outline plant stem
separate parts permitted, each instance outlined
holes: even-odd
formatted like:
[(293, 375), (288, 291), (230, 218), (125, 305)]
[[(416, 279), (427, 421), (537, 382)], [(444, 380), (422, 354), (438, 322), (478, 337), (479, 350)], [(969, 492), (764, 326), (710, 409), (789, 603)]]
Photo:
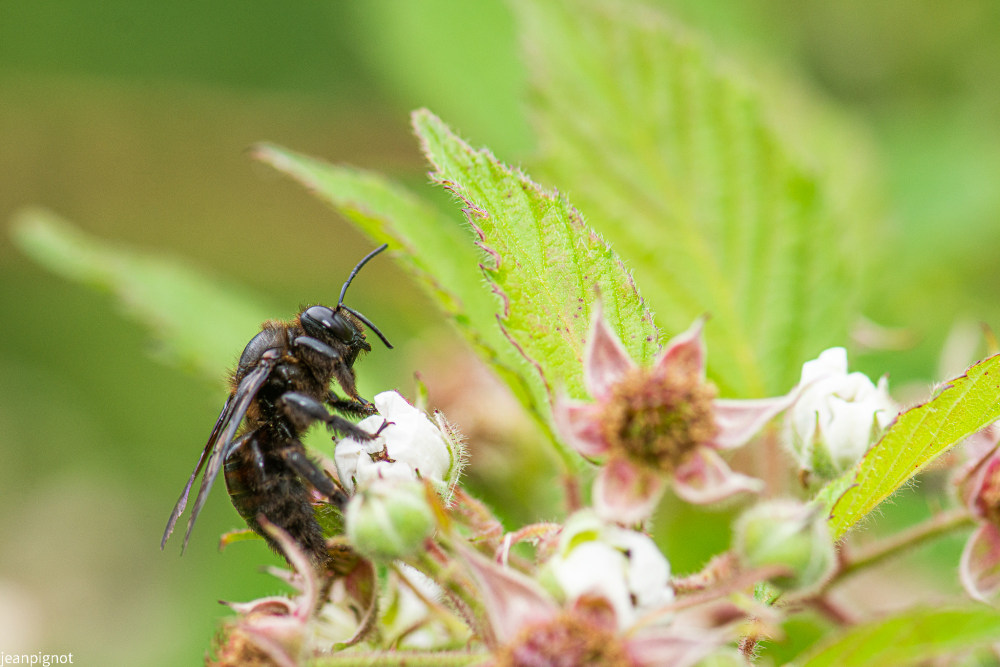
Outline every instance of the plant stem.
[(565, 491), (565, 500), (567, 513), (571, 514), (582, 508), (583, 504), (579, 480), (576, 474), (570, 471), (563, 473), (562, 480)]
[(838, 625), (850, 625), (855, 621), (849, 614), (834, 602), (824, 595), (819, 595), (808, 600), (807, 603), (832, 622)]
[(817, 590), (805, 595), (785, 597), (784, 603), (789, 605), (806, 604), (814, 606), (833, 620), (840, 622), (832, 608), (826, 606), (825, 596), (829, 589), (855, 573), (879, 564), (886, 560), (954, 531), (966, 528), (975, 524), (975, 520), (964, 507), (936, 515), (929, 520), (860, 550), (857, 554), (841, 552), (838, 567), (833, 576)]
[(885, 560), (951, 532), (973, 526), (976, 521), (965, 508), (959, 508), (933, 517), (927, 521), (860, 550), (858, 554), (849, 554), (843, 559), (841, 567), (832, 580), (827, 584), (826, 589), (835, 582), (856, 572), (880, 563)]
[(677, 612), (723, 598), (748, 588), (759, 582), (778, 576), (786, 575), (790, 572), (787, 567), (782, 565), (769, 565), (751, 570), (735, 573), (728, 579), (717, 582), (713, 588), (709, 588), (685, 595), (668, 604), (651, 611), (638, 619), (630, 628), (629, 632), (634, 632), (646, 626), (657, 622), (664, 617)]

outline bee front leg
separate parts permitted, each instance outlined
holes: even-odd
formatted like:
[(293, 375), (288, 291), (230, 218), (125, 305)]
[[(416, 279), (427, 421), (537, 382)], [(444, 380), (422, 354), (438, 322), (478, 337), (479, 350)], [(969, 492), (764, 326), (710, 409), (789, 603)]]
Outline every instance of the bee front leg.
[(369, 416), (377, 414), (377, 410), (372, 402), (359, 397), (358, 399), (349, 398), (345, 399), (340, 397), (332, 391), (328, 391), (327, 398), (327, 404), (334, 409), (349, 414), (359, 416)]

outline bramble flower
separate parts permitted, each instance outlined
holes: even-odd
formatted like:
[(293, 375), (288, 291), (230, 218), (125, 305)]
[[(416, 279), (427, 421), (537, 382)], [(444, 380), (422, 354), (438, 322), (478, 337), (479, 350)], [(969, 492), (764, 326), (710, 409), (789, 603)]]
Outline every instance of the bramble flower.
[(960, 498), (979, 522), (979, 526), (968, 539), (961, 557), (959, 571), (961, 582), (970, 596), (983, 602), (994, 603), (1000, 601), (1000, 446), (1000, 425), (994, 423), (969, 437), (965, 445), (969, 462), (956, 478)]
[(823, 351), (816, 359), (807, 362), (803, 365), (800, 384), (801, 394), (786, 415), (784, 439), (802, 470), (808, 471), (822, 480), (831, 479), (856, 464), (898, 413), (898, 408), (887, 393), (887, 377), (880, 378), (877, 386), (865, 375), (859, 372), (848, 373), (847, 352), (842, 346)]
[(543, 570), (543, 582), (546, 576), (552, 578), (563, 597), (572, 600), (588, 595), (603, 597), (611, 604), (620, 627), (627, 627), (643, 612), (669, 603), (675, 598), (670, 583), (670, 565), (653, 541), (646, 535), (602, 521), (593, 511), (582, 510), (571, 516), (560, 533), (556, 552), (547, 562)]
[(300, 589), (298, 597), (271, 596), (245, 603), (226, 603), (240, 615), (226, 630), (218, 648), (218, 660), (208, 663), (217, 667), (225, 667), (250, 664), (270, 664), (286, 667), (298, 665), (312, 631), (312, 625), (321, 587), (317, 572), (304, 552), (285, 531), (263, 520), (261, 524), (276, 541), (298, 574), (293, 580)]
[[(630, 626), (618, 619), (614, 603), (599, 592), (583, 593), (560, 606), (536, 581), (517, 571), (497, 564), (465, 546), (459, 554), (469, 567), (480, 591), (489, 625), (483, 634), (493, 653), (491, 667), (511, 667), (523, 665), (593, 665), (631, 667), (668, 665), (683, 667), (693, 665), (733, 638), (734, 628), (744, 617), (743, 612), (728, 602), (708, 604), (711, 609), (706, 615), (694, 610), (680, 614), (658, 614), (670, 623), (636, 623)], [(592, 565), (595, 570), (601, 565), (595, 561)]]
[(444, 593), (438, 584), (418, 570), (398, 561), (388, 572), (387, 579), (389, 585), (385, 587), (379, 601), (379, 631), (386, 644), (407, 650), (429, 650), (452, 646), (457, 642), (467, 642), (471, 634), (467, 626), (456, 617), (451, 617), (443, 601)]
[(604, 459), (593, 490), (594, 505), (602, 517), (626, 524), (638, 522), (651, 515), (669, 477), (678, 496), (692, 503), (712, 503), (744, 491), (759, 492), (763, 484), (758, 480), (732, 471), (717, 452), (741, 446), (750, 440), (766, 423), (790, 404), (794, 396), (752, 400), (717, 399), (714, 385), (705, 379), (705, 349), (701, 333), (704, 320), (699, 319), (689, 330), (674, 337), (650, 367), (639, 367), (630, 357), (597, 308), (584, 354), (584, 383), (594, 401), (589, 403), (565, 399), (557, 400), (553, 414), (560, 433), (583, 457)]
[(435, 414), (436, 424), (432, 422), (423, 411), (409, 404), (398, 392), (388, 391), (376, 395), (373, 401), (380, 414), (368, 417), (357, 423), (360, 428), (376, 435), (373, 440), (361, 442), (347, 437), (336, 444), (334, 457), (340, 480), (349, 492), (353, 494), (356, 485), (363, 487), (375, 479), (415, 480), (419, 478), (429, 480), (441, 494), (447, 494), (459, 478), (463, 455), (461, 443), (455, 431), (444, 419), (440, 412)]

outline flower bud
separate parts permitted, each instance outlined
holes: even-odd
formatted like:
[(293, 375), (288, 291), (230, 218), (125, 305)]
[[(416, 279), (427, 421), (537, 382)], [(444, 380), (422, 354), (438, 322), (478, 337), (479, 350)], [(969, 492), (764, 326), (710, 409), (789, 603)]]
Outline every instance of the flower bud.
[(802, 470), (808, 471), (821, 480), (831, 479), (853, 466), (867, 451), (897, 414), (898, 409), (888, 394), (886, 377), (882, 377), (876, 387), (866, 375), (858, 372), (848, 373), (846, 349), (838, 347), (825, 350), (817, 359), (804, 363), (800, 382), (801, 394), (786, 416), (784, 436), (787, 445), (797, 460)]
[(379, 561), (388, 561), (409, 556), (422, 548), (425, 540), (432, 535), (435, 529), (434, 515), (427, 502), (424, 486), (414, 481), (403, 482), (375, 479), (351, 499), (345, 511), (346, 533), (353, 546), (365, 557)]
[(380, 414), (365, 418), (357, 426), (377, 436), (367, 442), (346, 438), (338, 442), (335, 451), (335, 461), (340, 479), (349, 492), (354, 492), (355, 483), (362, 488), (375, 479), (414, 480), (418, 478), (429, 480), (440, 493), (447, 493), (458, 480), (462, 462), (462, 447), (459, 439), (440, 414), (436, 415), (439, 425), (432, 422), (423, 411), (409, 404), (398, 392), (390, 391), (377, 394), (373, 401)]
[(818, 585), (832, 573), (836, 559), (833, 543), (825, 521), (815, 508), (791, 500), (778, 500), (758, 504), (746, 512), (739, 520), (735, 529), (734, 548), (743, 564), (753, 568), (778, 565), (787, 567), (792, 574), (773, 578), (773, 583), (781, 588), (802, 589)]

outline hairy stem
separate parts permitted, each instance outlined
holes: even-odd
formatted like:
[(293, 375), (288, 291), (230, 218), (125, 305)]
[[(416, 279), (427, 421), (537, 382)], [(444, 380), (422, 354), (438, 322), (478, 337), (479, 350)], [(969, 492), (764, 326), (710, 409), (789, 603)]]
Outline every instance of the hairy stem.
[(731, 577), (725, 580), (716, 582), (712, 588), (708, 588), (680, 597), (670, 604), (657, 608), (638, 619), (633, 625), (629, 632), (634, 632), (641, 628), (659, 621), (663, 617), (680, 611), (727, 597), (734, 593), (748, 589), (757, 583), (778, 576), (788, 575), (789, 571), (787, 567), (780, 565), (770, 565), (754, 569), (733, 573)]
[(785, 597), (785, 603), (791, 605), (806, 604), (814, 607), (838, 623), (848, 619), (838, 619), (825, 596), (830, 589), (848, 577), (952, 532), (970, 527), (975, 524), (975, 520), (964, 507), (936, 515), (931, 519), (885, 539), (871, 544), (855, 553), (841, 551), (838, 567), (830, 579), (817, 590), (805, 595)]
[(975, 520), (964, 507), (936, 515), (927, 521), (859, 550), (856, 554), (849, 554), (844, 557), (840, 568), (825, 588), (840, 580), (857, 572), (881, 563), (888, 559), (952, 532), (974, 526)]

